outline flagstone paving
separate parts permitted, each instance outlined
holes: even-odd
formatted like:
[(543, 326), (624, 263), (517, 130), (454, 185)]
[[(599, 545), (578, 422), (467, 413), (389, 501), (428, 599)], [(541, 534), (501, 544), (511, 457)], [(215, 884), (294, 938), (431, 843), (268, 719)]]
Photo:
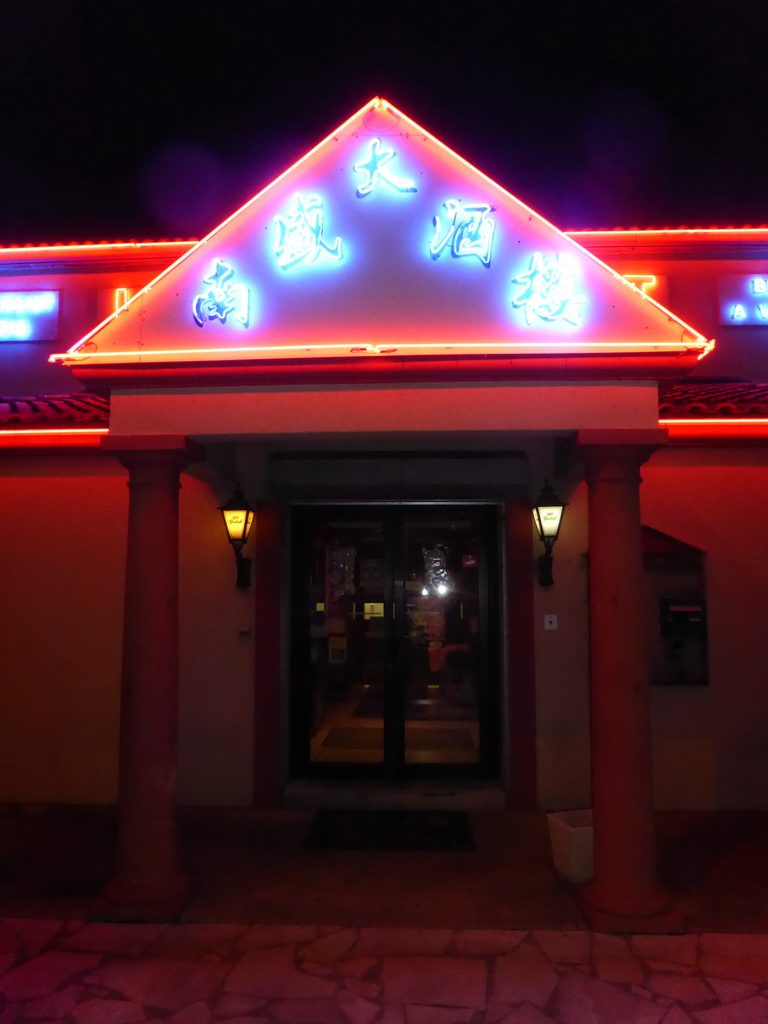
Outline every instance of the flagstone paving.
[(127, 1024), (164, 1021), (170, 1024), (729, 1024), (768, 1024), (768, 935), (712, 933), (677, 935), (607, 935), (585, 931), (465, 930), (407, 928), (223, 924), (127, 924), (54, 920), (0, 919), (0, 1024)]

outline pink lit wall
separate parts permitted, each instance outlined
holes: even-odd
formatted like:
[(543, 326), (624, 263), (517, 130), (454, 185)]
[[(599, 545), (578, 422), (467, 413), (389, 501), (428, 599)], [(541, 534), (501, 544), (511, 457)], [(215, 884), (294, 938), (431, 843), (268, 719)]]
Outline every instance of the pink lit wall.
[(3, 683), (0, 722), (0, 800), (34, 802), (110, 803), (116, 799), (123, 584), (126, 525), (126, 492), (124, 475), (119, 466), (95, 457), (74, 459), (4, 459), (0, 481), (0, 535), (3, 551), (3, 581), (0, 617)]

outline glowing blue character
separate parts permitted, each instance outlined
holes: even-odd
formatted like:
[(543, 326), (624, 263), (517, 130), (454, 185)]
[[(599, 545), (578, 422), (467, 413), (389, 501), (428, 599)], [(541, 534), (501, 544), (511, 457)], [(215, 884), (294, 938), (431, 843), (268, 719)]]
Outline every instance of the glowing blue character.
[(249, 303), (250, 297), (248, 288), (241, 284), (231, 283), (235, 272), (224, 260), (217, 258), (214, 262), (214, 268), (211, 274), (203, 279), (203, 283), (209, 287), (206, 293), (196, 296), (193, 302), (193, 317), (196, 324), (201, 327), (208, 321), (217, 320), (225, 324), (229, 315), (236, 321), (247, 327), (249, 322)]
[(305, 260), (314, 263), (323, 251), (338, 260), (342, 259), (342, 240), (338, 236), (332, 245), (328, 244), (323, 237), (323, 201), (319, 195), (310, 195), (305, 199), (301, 194), (297, 194), (288, 217), (276, 216), (275, 220), (278, 228), (278, 239), (274, 249), (281, 269), (289, 269)]
[(531, 323), (532, 315), (548, 322), (561, 320), (574, 325), (579, 325), (581, 313), (579, 308), (585, 300), (584, 296), (577, 294), (575, 287), (575, 275), (568, 268), (566, 260), (559, 255), (547, 260), (540, 252), (535, 252), (531, 259), (529, 269), (521, 273), (513, 279), (513, 283), (521, 284), (522, 289), (511, 301), (514, 308), (523, 308), (527, 325)]
[(416, 192), (417, 188), (412, 180), (405, 178), (383, 169), (385, 165), (389, 164), (397, 154), (394, 150), (384, 147), (381, 140), (377, 138), (371, 141), (367, 158), (353, 165), (353, 171), (365, 175), (365, 179), (356, 191), (356, 196), (361, 199), (372, 193), (381, 181), (400, 193)]
[(477, 256), (486, 268), (490, 267), (495, 226), (495, 221), (487, 216), (495, 209), (487, 204), (465, 205), (458, 201), (450, 199), (443, 204), (447, 213), (445, 229), (442, 228), (439, 214), (434, 217), (435, 234), (430, 245), (430, 256), (435, 260), (439, 257), (444, 248), (450, 244), (451, 257)]

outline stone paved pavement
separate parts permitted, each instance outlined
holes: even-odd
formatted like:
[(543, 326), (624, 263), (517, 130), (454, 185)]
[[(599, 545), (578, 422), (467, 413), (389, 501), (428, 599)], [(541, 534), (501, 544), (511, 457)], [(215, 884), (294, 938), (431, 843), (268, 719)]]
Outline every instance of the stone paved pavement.
[(131, 1024), (142, 1020), (183, 1024), (549, 1024), (768, 1024), (768, 935), (760, 934), (608, 935), (582, 931), (469, 930), (240, 924), (118, 924), (64, 920), (0, 919), (0, 1024)]

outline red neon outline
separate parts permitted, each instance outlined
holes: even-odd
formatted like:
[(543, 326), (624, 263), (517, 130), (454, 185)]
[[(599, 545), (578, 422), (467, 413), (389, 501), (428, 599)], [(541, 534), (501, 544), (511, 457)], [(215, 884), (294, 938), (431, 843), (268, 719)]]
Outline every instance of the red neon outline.
[(499, 354), (510, 353), (551, 354), (586, 353), (605, 350), (616, 353), (641, 351), (650, 353), (659, 351), (698, 352), (697, 359), (701, 358), (714, 348), (714, 341), (706, 342), (702, 352), (699, 345), (674, 342), (625, 342), (619, 343), (599, 341), (559, 342), (556, 349), (550, 341), (530, 342), (424, 342), (406, 343), (395, 341), (388, 343), (351, 345), (347, 344), (308, 344), (204, 348), (141, 351), (73, 352), (68, 355), (68, 363), (75, 364), (90, 360), (106, 359), (111, 360), (121, 359), (144, 364), (186, 355), (219, 358), (241, 356), (249, 358), (268, 353), (272, 359), (293, 352), (335, 352), (341, 355), (402, 355), (424, 350), (447, 354), (459, 354), (464, 350), (487, 352), (494, 350)]
[[(631, 287), (636, 287), (570, 236), (552, 224), (472, 164), (419, 125), (393, 105), (382, 98), (375, 97), (362, 107), (273, 180), (263, 189), (239, 208), (132, 297), (123, 309), (129, 306), (151, 290), (153, 286), (217, 235), (222, 229), (256, 202), (335, 137), (342, 134), (349, 125), (373, 109), (386, 108), (397, 117), (410, 125), (415, 132), (431, 140), (438, 148), (485, 180), (488, 184), (577, 248), (588, 258)], [(642, 290), (643, 297), (657, 307), (664, 315), (678, 324), (685, 334), (691, 335), (691, 343), (677, 346), (681, 352), (700, 347), (702, 359), (714, 346), (714, 341), (707, 339)], [(79, 359), (112, 358), (123, 353), (86, 354), (78, 351), (117, 315), (117, 310), (95, 327), (66, 352), (53, 354), (48, 358), (51, 363), (65, 362), (79, 355)], [(558, 345), (565, 344), (564, 351), (574, 350), (574, 343), (549, 342), (543, 351), (559, 352)], [(210, 350), (177, 350), (178, 355), (202, 354)], [(141, 361), (146, 361), (151, 354), (145, 350), (141, 354)], [(527, 347), (527, 343), (510, 343), (508, 347)], [(646, 346), (647, 351), (657, 351), (659, 346), (652, 344)], [(608, 347), (608, 343), (590, 343), (594, 347)], [(583, 343), (582, 351), (590, 352), (589, 343)], [(663, 348), (676, 348), (672, 343), (663, 343)], [(300, 346), (303, 351), (311, 351), (313, 346)], [(621, 352), (625, 349), (617, 345), (612, 351)], [(635, 350), (635, 345), (630, 342), (628, 350)], [(539, 351), (537, 342), (531, 351)], [(133, 358), (138, 359), (140, 353), (134, 352)], [(280, 346), (285, 350), (293, 350), (286, 346)]]
[(717, 425), (728, 424), (764, 424), (768, 425), (768, 417), (757, 417), (753, 418), (745, 417), (701, 417), (697, 418), (691, 417), (689, 418), (671, 418), (659, 419), (659, 424), (670, 425), (700, 425), (713, 424)]
[(47, 448), (68, 449), (99, 448), (102, 438), (109, 433), (108, 428), (95, 428), (11, 429), (0, 429), (0, 449), (42, 449)]
[(586, 229), (569, 230), (564, 232), (568, 237), (575, 235), (603, 236), (607, 237), (626, 236), (637, 236), (644, 237), (652, 235), (669, 235), (690, 237), (696, 235), (700, 236), (723, 235), (733, 236), (744, 235), (754, 236), (763, 235), (768, 241), (768, 226), (753, 228), (746, 227), (738, 228), (657, 228), (644, 229), (640, 228)]
[(659, 418), (659, 426), (668, 429), (671, 440), (708, 441), (733, 439), (754, 440), (768, 440), (768, 418), (718, 418)]
[(173, 241), (141, 241), (90, 243), (42, 244), (38, 246), (22, 246), (0, 247), (0, 257), (23, 255), (27, 257), (31, 255), (46, 255), (52, 251), (63, 251), (70, 253), (74, 250), (129, 249), (134, 250), (151, 247), (158, 248), (164, 248), (185, 246), (189, 247), (197, 244), (197, 240), (175, 240)]
[(104, 434), (108, 433), (109, 427), (102, 428), (40, 428), (18, 429), (10, 429), (0, 428), (0, 436), (34, 436), (43, 435), (47, 436), (72, 435), (91, 435)]

